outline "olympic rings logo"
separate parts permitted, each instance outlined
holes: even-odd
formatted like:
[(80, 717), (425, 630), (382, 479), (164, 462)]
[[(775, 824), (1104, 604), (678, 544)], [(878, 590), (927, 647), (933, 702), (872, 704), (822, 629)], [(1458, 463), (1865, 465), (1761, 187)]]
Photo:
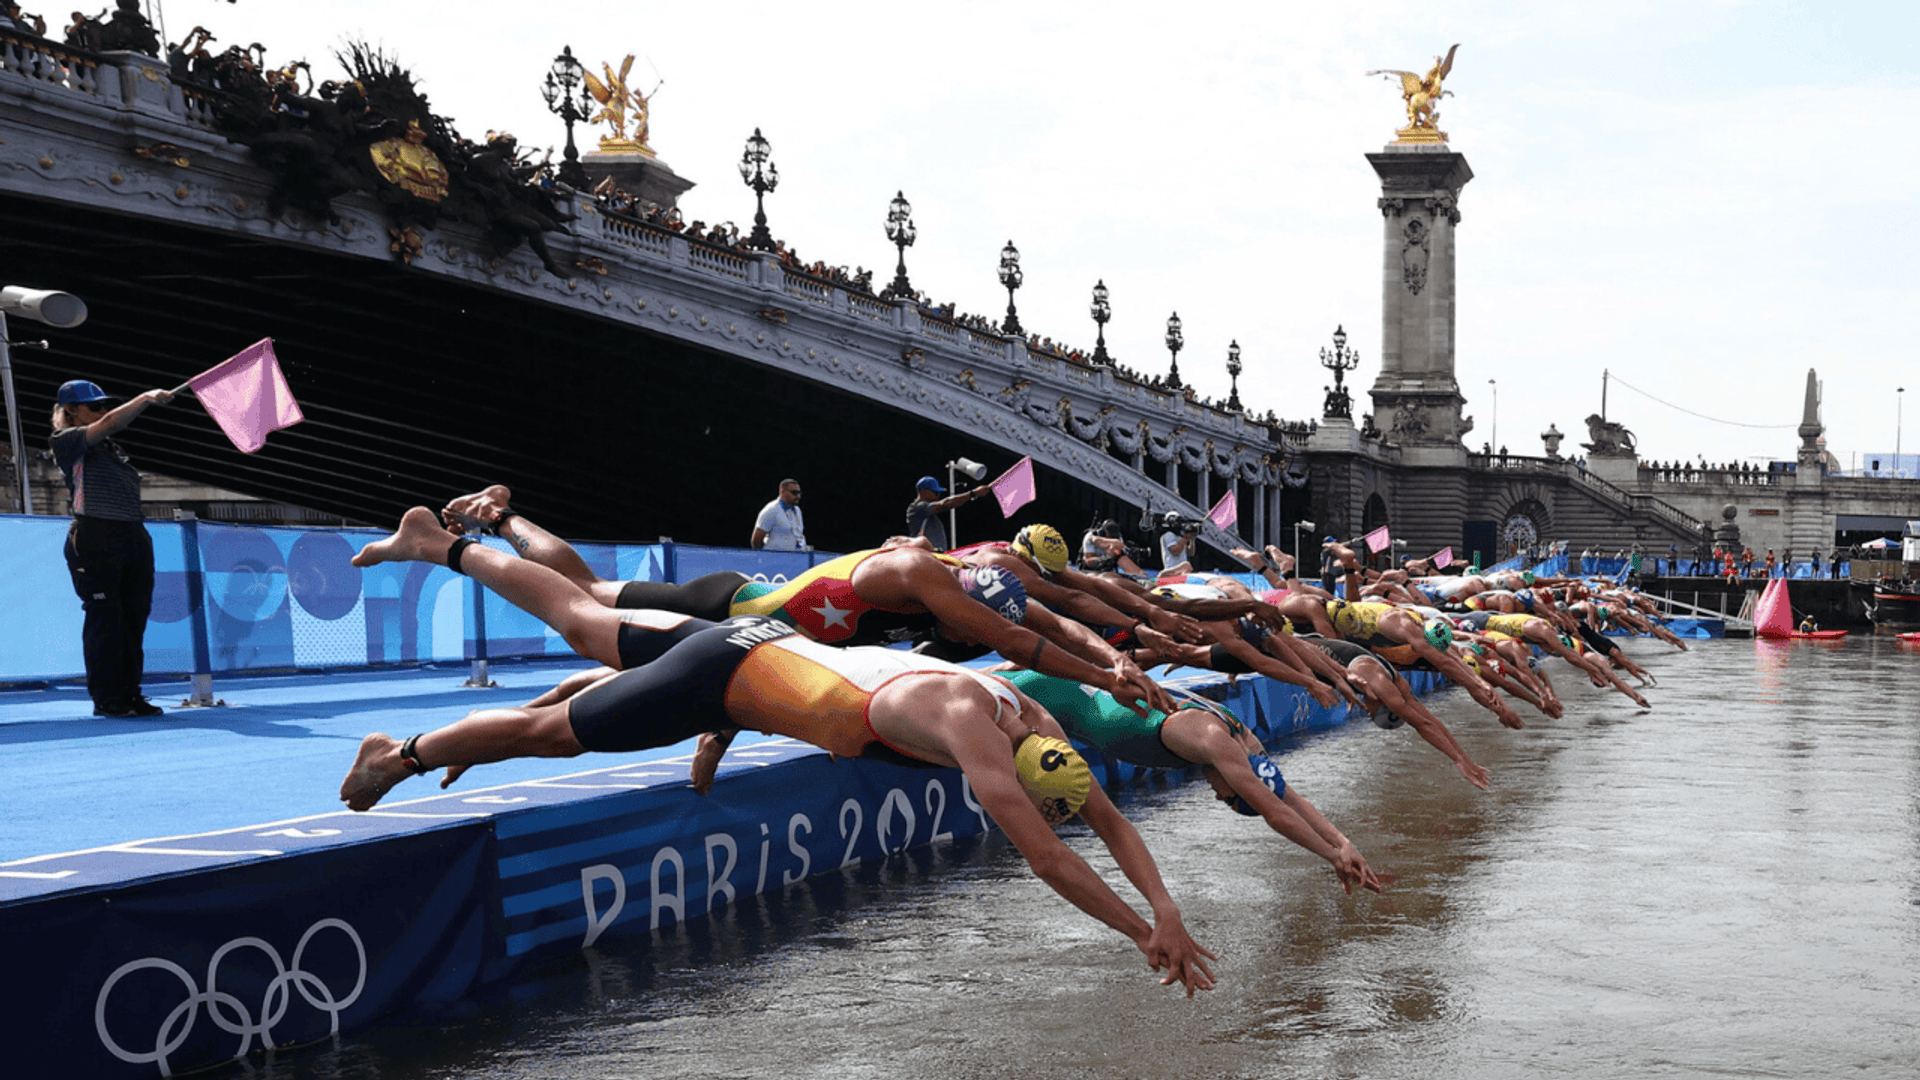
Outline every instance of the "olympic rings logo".
[[(317, 921), (298, 940), (289, 969), (273, 946), (258, 937), (239, 937), (216, 949), (208, 963), (205, 991), (199, 990), (190, 971), (168, 960), (154, 957), (124, 963), (107, 978), (97, 998), (95, 1013), (96, 1030), (104, 1046), (119, 1059), (133, 1064), (156, 1063), (162, 1076), (173, 1075), (167, 1057), (185, 1045), (204, 1002), (209, 1020), (223, 1031), (242, 1036), (234, 1057), (246, 1055), (256, 1034), (265, 1048), (274, 1048), (271, 1029), (285, 1017), (295, 989), (308, 1004), (330, 1015), (331, 1034), (339, 1034), (341, 1012), (353, 1004), (363, 992), (368, 974), (366, 951), (359, 934), (345, 921), (329, 917)], [(159, 1025), (152, 1051), (134, 1052), (121, 1047), (109, 1033), (106, 1022), (108, 999), (121, 978), (148, 967), (172, 973), (186, 987), (188, 998), (172, 1010)], [(301, 967), (308, 945), (320, 931), (331, 928), (346, 934), (358, 959), (359, 974), (350, 992), (340, 999), (321, 979)], [(217, 988), (219, 966), (228, 954), (240, 949), (255, 949), (270, 959), (275, 973), (262, 995), (257, 1019), (238, 998)]]

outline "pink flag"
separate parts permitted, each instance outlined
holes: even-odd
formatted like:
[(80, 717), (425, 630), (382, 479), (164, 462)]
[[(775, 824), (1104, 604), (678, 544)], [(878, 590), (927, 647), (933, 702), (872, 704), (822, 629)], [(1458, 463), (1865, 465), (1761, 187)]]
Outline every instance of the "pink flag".
[(1035, 499), (1036, 493), (1032, 462), (1030, 457), (1024, 457), (1004, 474), (989, 483), (1002, 510), (1004, 517), (1009, 517), (1018, 509)]
[(1442, 569), (1450, 566), (1453, 560), (1450, 546), (1435, 554), (1430, 561), (1436, 569)]
[(1364, 540), (1370, 552), (1377, 553), (1387, 548), (1391, 544), (1388, 527), (1383, 526), (1365, 535)]
[(201, 403), (237, 448), (250, 454), (263, 447), (267, 433), (301, 422), (305, 418), (277, 362), (271, 339), (265, 339), (187, 382)]
[(1222, 531), (1229, 531), (1237, 520), (1237, 499), (1235, 490), (1230, 489), (1214, 506), (1210, 511), (1208, 517)]

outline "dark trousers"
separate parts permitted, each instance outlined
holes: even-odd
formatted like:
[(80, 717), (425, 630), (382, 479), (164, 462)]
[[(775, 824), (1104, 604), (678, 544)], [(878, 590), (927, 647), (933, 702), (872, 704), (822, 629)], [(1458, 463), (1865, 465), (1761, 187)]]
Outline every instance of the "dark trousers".
[(152, 544), (143, 522), (76, 517), (64, 549), (75, 591), (84, 606), (83, 651), (89, 694), (97, 710), (123, 711), (139, 699), (144, 663), (143, 639), (151, 608), (155, 574)]

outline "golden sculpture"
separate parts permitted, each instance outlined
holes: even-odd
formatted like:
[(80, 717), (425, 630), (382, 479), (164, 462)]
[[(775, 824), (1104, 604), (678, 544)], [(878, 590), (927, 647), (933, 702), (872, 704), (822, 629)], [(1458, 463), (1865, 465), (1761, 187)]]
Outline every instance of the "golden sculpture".
[(1398, 143), (1446, 143), (1448, 136), (1437, 129), (1437, 102), (1448, 93), (1441, 85), (1450, 72), (1457, 47), (1455, 43), (1444, 58), (1436, 57), (1434, 65), (1424, 77), (1411, 72), (1390, 69), (1366, 72), (1368, 76), (1398, 76), (1401, 81), (1409, 125), (1397, 131)]
[(425, 145), (426, 134), (417, 121), (409, 121), (406, 134), (371, 144), (369, 153), (376, 171), (389, 182), (395, 184), (414, 196), (434, 202), (441, 202), (449, 192), (450, 172), (433, 151)]
[[(606, 121), (613, 128), (613, 134), (600, 137), (599, 148), (604, 153), (640, 153), (652, 158), (656, 152), (647, 145), (649, 130), (649, 101), (652, 94), (644, 95), (633, 92), (627, 85), (626, 80), (634, 61), (634, 54), (627, 54), (618, 73), (605, 61), (602, 65), (606, 77), (604, 81), (589, 71), (585, 73), (585, 84), (591, 97), (602, 106), (600, 111), (588, 118), (589, 125)], [(632, 138), (626, 134), (630, 111), (633, 125)]]

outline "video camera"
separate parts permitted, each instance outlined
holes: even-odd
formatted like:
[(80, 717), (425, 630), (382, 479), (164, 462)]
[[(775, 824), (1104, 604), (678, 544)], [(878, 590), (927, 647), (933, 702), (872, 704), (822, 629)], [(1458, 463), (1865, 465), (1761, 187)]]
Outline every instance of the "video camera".
[(1161, 518), (1161, 526), (1164, 531), (1174, 532), (1184, 536), (1195, 536), (1202, 532), (1205, 524), (1202, 519), (1184, 517), (1176, 511), (1169, 511)]

